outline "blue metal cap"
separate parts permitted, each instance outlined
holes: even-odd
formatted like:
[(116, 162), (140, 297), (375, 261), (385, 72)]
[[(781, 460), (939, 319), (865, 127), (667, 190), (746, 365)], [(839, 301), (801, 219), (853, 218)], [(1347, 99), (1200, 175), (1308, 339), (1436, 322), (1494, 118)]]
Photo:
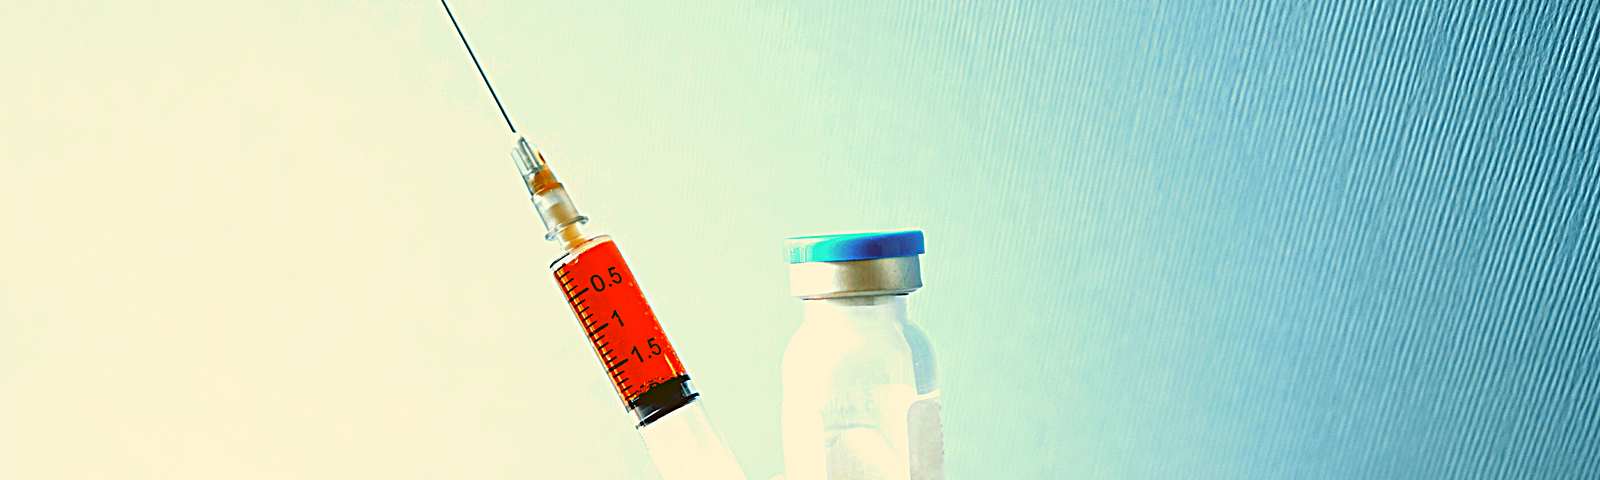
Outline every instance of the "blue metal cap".
[(925, 253), (923, 233), (917, 229), (910, 231), (865, 233), (795, 237), (786, 240), (789, 263), (822, 262), (831, 262), (861, 260), (918, 255)]

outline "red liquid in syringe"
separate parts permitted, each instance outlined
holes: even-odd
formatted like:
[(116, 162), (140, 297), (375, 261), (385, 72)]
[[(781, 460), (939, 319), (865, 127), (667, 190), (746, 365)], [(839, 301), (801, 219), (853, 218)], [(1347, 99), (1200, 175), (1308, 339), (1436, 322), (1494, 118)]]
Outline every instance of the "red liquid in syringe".
[[(658, 386), (671, 383), (674, 388), (688, 380), (686, 370), (672, 347), (615, 243), (607, 236), (600, 236), (589, 240), (552, 264), (553, 273), (619, 395), (630, 408), (637, 408), (641, 396)], [(663, 409), (677, 405), (662, 405)]]

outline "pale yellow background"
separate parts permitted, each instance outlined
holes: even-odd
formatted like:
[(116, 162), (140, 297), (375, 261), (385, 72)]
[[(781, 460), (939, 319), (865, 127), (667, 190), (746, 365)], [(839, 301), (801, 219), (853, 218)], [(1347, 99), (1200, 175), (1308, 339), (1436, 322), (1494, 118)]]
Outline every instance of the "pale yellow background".
[[(548, 278), (545, 266), (559, 251), (544, 240), (509, 159), (504, 127), (437, 2), (299, 3), (171, 2), (7, 4), (0, 18), (0, 358), (0, 478), (329, 478), (646, 478), (655, 475), (626, 415)], [(500, 8), (498, 19), (476, 2), (462, 1), (457, 13), (495, 70), (519, 69), (559, 85), (582, 83), (610, 62), (582, 62), (571, 52), (537, 56), (506, 41), (510, 24), (533, 24), (530, 10)], [(599, 221), (629, 204), (603, 202), (606, 197), (640, 200), (626, 185), (605, 184), (605, 149), (574, 148), (586, 144), (626, 148), (627, 131), (590, 130), (545, 144), (578, 198)], [(604, 121), (583, 98), (556, 98), (524, 73), (500, 86), (536, 141), (552, 125)], [(714, 338), (686, 339), (679, 342), (709, 397), (729, 388), (698, 355)], [(640, 278), (660, 283), (673, 264), (639, 260)], [(782, 267), (774, 236), (764, 259), (774, 273)], [(768, 276), (772, 298), (782, 298), (782, 277)]]

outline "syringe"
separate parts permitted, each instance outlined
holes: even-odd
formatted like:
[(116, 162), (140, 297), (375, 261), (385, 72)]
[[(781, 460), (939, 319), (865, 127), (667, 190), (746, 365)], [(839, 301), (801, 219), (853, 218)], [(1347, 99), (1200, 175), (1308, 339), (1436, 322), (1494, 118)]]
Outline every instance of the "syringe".
[(746, 479), (741, 469), (710, 421), (686, 370), (666, 336), (614, 241), (608, 235), (586, 236), (580, 229), (589, 219), (580, 214), (562, 184), (556, 178), (539, 151), (515, 129), (449, 9), (447, 2), (441, 1), (512, 132), (514, 147), (511, 153), (547, 231), (545, 239), (559, 242), (566, 252), (549, 266), (567, 301), (622, 401), (633, 415), (651, 457), (664, 479)]

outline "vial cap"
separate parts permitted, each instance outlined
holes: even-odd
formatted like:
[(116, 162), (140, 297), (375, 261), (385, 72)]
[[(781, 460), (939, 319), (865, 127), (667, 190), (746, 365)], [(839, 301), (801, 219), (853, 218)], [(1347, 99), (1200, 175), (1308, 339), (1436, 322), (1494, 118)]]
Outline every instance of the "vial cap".
[(911, 256), (925, 253), (924, 239), (921, 230), (863, 233), (794, 237), (786, 240), (789, 263), (794, 264), (810, 262), (835, 262)]

